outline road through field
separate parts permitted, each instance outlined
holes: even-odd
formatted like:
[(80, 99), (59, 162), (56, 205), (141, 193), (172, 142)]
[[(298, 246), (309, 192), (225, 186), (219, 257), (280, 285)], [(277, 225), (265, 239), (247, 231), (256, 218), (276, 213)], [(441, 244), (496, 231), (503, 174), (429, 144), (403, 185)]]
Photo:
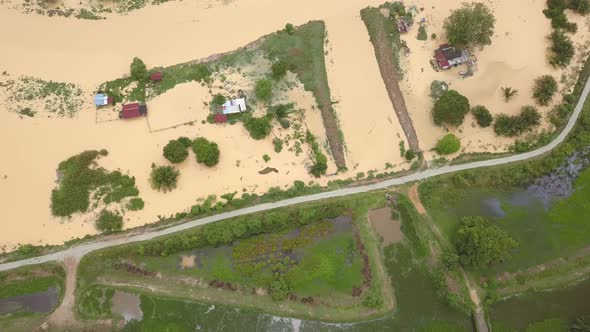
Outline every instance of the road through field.
[(550, 151), (563, 141), (573, 128), (583, 108), (586, 99), (590, 91), (590, 79), (588, 79), (572, 115), (563, 131), (549, 144), (533, 151), (507, 157), (458, 165), (447, 166), (436, 169), (430, 169), (401, 177), (361, 186), (341, 189), (288, 199), (276, 202), (263, 204), (197, 219), (161, 230), (147, 231), (145, 233), (124, 238), (100, 240), (75, 246), (65, 250), (37, 257), (8, 263), (0, 264), (0, 271), (8, 270), (23, 266), (53, 261), (62, 261), (66, 258), (73, 258), (78, 259), (93, 251), (123, 244), (147, 240), (181, 231), (206, 224), (243, 215), (309, 202), (318, 201), (325, 199), (352, 195), (386, 188), (454, 172), (478, 168), (497, 166), (515, 162), (523, 161), (540, 156)]

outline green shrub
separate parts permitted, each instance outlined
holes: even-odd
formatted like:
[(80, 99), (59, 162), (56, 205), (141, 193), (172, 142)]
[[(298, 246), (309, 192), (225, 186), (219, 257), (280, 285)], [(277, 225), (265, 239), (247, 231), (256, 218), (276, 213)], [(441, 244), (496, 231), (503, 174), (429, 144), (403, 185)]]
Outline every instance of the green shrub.
[(445, 123), (451, 125), (457, 126), (461, 125), (464, 119), (465, 115), (469, 112), (470, 108), (468, 99), (454, 90), (449, 90), (442, 95), (435, 103), (433, 110), (434, 122), (438, 125)]
[(443, 265), (447, 270), (452, 271), (456, 269), (458, 267), (459, 263), (459, 257), (457, 254), (450, 250), (446, 249), (447, 250), (444, 250), (441, 256), (441, 261)]
[(271, 131), (271, 123), (269, 117), (262, 117), (258, 118), (252, 117), (244, 122), (244, 126), (249, 133), (252, 138), (258, 140), (262, 139), (269, 135)]
[(118, 214), (111, 212), (107, 210), (103, 210), (100, 214), (96, 222), (96, 228), (101, 231), (117, 231), (121, 230), (123, 225), (123, 221), (122, 217)]
[(288, 114), (292, 112), (294, 108), (294, 104), (292, 103), (289, 103), (285, 104), (280, 104), (272, 106), (267, 109), (267, 114), (275, 116), (278, 119), (284, 118), (288, 116)]
[(570, 38), (565, 35), (561, 30), (555, 30), (550, 34), (549, 38), (552, 43), (551, 50), (553, 53), (550, 57), (549, 61), (552, 66), (557, 67), (566, 67), (570, 63), (573, 58), (575, 51), (574, 46)]
[(293, 35), (295, 33), (295, 29), (293, 25), (294, 24), (288, 23), (285, 26), (285, 30), (289, 35)]
[(187, 137), (182, 136), (184, 137), (178, 137), (177, 141), (184, 145), (187, 149), (188, 148), (192, 146), (192, 140)]
[(271, 100), (272, 96), (272, 94), (273, 84), (271, 80), (263, 79), (256, 81), (255, 88), (255, 95), (257, 99), (267, 102)]
[(475, 117), (477, 122), (480, 127), (488, 127), (492, 124), (493, 118), (491, 114), (488, 109), (484, 106), (479, 105), (472, 108), (471, 111)]
[(265, 162), (271, 161), (270, 160), (271, 158), (266, 154), (264, 154), (263, 157), (262, 157)]
[(497, 115), (494, 125), (494, 130), (497, 135), (512, 137), (517, 136), (527, 131), (540, 124), (541, 115), (534, 106), (523, 106), (519, 115), (511, 116), (504, 114)]
[(131, 76), (134, 80), (139, 81), (140, 81), (144, 80), (147, 76), (147, 69), (145, 63), (140, 59), (136, 57), (135, 57), (132, 62), (130, 66), (130, 70)]
[(277, 138), (273, 139), (274, 150), (276, 153), (280, 153), (282, 151), (283, 147), (283, 141), (281, 139)]
[(428, 40), (428, 36), (424, 25), (420, 25), (418, 31), (417, 39), (423, 41), (424, 41)]
[(554, 77), (550, 75), (543, 75), (535, 80), (533, 91), (533, 96), (541, 106), (547, 106), (551, 101), (558, 89), (558, 84)]
[(412, 150), (407, 150), (404, 155), (405, 159), (408, 161), (410, 161), (414, 159), (416, 155), (414, 151)]
[(287, 74), (288, 68), (288, 64), (285, 62), (280, 60), (275, 62), (271, 65), (272, 77), (277, 80), (281, 79)]
[(381, 295), (381, 294), (372, 289), (370, 289), (365, 296), (362, 302), (364, 306), (371, 308), (377, 308), (383, 305), (383, 299)]
[(283, 277), (279, 277), (277, 278), (276, 278), (271, 282), (270, 289), (271, 296), (274, 301), (282, 301), (286, 299), (287, 299), (290, 289), (287, 282), (286, 281)]
[(145, 204), (143, 200), (142, 199), (138, 197), (135, 197), (130, 199), (126, 206), (130, 211), (135, 211), (143, 209)]
[(220, 153), (217, 143), (209, 141), (202, 137), (198, 137), (193, 142), (192, 149), (195, 154), (196, 159), (198, 163), (202, 163), (209, 167), (212, 167), (218, 164), (219, 160)]
[(318, 177), (326, 174), (327, 168), (327, 158), (322, 152), (315, 138), (310, 131), (306, 131), (306, 141), (310, 144), (312, 152), (313, 162), (312, 166), (310, 168), (310, 172), (313, 176)]
[(188, 154), (187, 148), (184, 144), (177, 140), (170, 140), (168, 144), (163, 148), (163, 156), (168, 160), (173, 163), (179, 163), (183, 161), (187, 158)]
[(226, 97), (220, 94), (217, 94), (213, 96), (211, 103), (212, 105), (219, 106), (223, 105), (226, 101)]
[(289, 120), (285, 118), (281, 118), (280, 120), (279, 118), (279, 123), (283, 129), (287, 129), (289, 128), (291, 124)]
[(456, 152), (459, 151), (460, 147), (461, 147), (460, 140), (453, 134), (448, 134), (439, 140), (435, 148), (435, 149), (437, 153), (442, 155), (451, 154)]
[(437, 34), (436, 33), (432, 33), (431, 35), (431, 39), (434, 40), (437, 38)]
[(160, 166), (152, 169), (150, 176), (150, 182), (152, 187), (156, 190), (166, 192), (175, 189), (177, 183), (177, 179), (180, 173), (177, 169), (171, 166)]
[(461, 8), (454, 10), (448, 18), (444, 22), (443, 26), (448, 38), (450, 44), (453, 45), (473, 47), (480, 47), (491, 44), (491, 38), (494, 33), (495, 18), (489, 8), (482, 3), (475, 3), (464, 3)]

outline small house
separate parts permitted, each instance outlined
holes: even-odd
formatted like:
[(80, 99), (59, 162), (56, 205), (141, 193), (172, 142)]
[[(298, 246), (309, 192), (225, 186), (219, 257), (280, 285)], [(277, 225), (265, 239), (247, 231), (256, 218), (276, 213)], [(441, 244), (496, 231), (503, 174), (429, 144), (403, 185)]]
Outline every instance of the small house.
[(214, 118), (214, 122), (217, 123), (226, 123), (228, 120), (228, 116), (224, 114), (216, 114)]
[(94, 102), (97, 107), (109, 105), (113, 105), (114, 103), (114, 99), (112, 96), (108, 96), (105, 94), (104, 94), (99, 93), (94, 96)]
[(159, 82), (161, 81), (163, 77), (163, 73), (161, 72), (155, 72), (150, 75), (150, 80), (153, 82)]
[(238, 98), (236, 99), (230, 99), (228, 100), (221, 106), (222, 114), (226, 115), (239, 113), (247, 111), (246, 103), (246, 99), (244, 98)]
[(127, 104), (123, 105), (122, 110), (119, 114), (120, 119), (129, 119), (147, 115), (147, 107), (145, 104), (135, 103), (130, 103), (132, 104)]
[(467, 51), (463, 49), (458, 49), (454, 47), (447, 44), (443, 44), (435, 51), (435, 55), (434, 57), (437, 62), (438, 66), (442, 69), (448, 69), (454, 66), (456, 66), (469, 61), (469, 55)]

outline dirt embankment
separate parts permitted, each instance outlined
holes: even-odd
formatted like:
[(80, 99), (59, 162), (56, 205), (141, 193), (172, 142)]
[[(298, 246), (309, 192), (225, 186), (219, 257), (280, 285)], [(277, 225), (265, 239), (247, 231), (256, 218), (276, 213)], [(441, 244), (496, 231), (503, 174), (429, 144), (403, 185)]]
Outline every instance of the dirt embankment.
[(395, 51), (386, 30), (384, 26), (389, 21), (385, 18), (372, 20), (371, 25), (366, 21), (370, 19), (369, 15), (363, 15), (363, 19), (371, 36), (371, 40), (373, 45), (380, 72), (387, 90), (390, 99), (398, 119), (406, 137), (411, 150), (416, 151), (420, 151), (418, 138), (406, 106), (405, 100), (400, 88), (399, 83), (400, 78), (397, 67), (394, 62)]

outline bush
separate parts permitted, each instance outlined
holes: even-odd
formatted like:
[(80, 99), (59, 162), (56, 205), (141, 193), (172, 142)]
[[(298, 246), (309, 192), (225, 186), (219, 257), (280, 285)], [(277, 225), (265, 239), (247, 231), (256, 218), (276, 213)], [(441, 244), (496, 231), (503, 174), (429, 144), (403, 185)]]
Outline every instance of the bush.
[(265, 162), (271, 161), (270, 160), (271, 158), (266, 154), (264, 154), (263, 157), (262, 157)]
[(286, 104), (280, 104), (272, 106), (267, 109), (267, 114), (272, 115), (273, 115), (279, 120), (288, 116), (289, 113), (293, 111), (294, 107), (294, 103), (288, 103)]
[(255, 88), (255, 95), (257, 99), (267, 102), (272, 98), (272, 91), (273, 85), (271, 80), (263, 79), (256, 81)]
[(437, 34), (436, 33), (432, 33), (431, 35), (431, 39), (434, 40), (437, 38)]
[(270, 289), (271, 296), (274, 301), (282, 301), (286, 299), (287, 299), (290, 289), (287, 282), (286, 282), (284, 278), (280, 277), (276, 278), (271, 282)]
[(121, 230), (123, 225), (123, 221), (122, 217), (118, 214), (111, 212), (107, 210), (103, 210), (100, 214), (97, 220), (95, 225), (98, 230), (103, 231), (117, 231)]
[(264, 117), (258, 118), (252, 117), (243, 123), (245, 127), (249, 133), (252, 138), (257, 140), (262, 139), (269, 135), (271, 131), (271, 123), (269, 117)]
[(177, 140), (171, 140), (163, 149), (163, 156), (168, 160), (173, 163), (179, 163), (183, 161), (187, 158), (188, 154), (187, 148), (184, 144)]
[(445, 82), (436, 80), (431, 82), (430, 91), (431, 91), (430, 96), (434, 99), (436, 100), (440, 98), (444, 93), (448, 91), (448, 84)]
[(166, 192), (175, 189), (177, 183), (177, 179), (180, 173), (177, 169), (171, 166), (160, 166), (152, 169), (150, 176), (150, 182), (153, 189), (160, 191)]
[(484, 106), (479, 105), (472, 108), (471, 111), (475, 117), (477, 122), (480, 127), (488, 127), (492, 124), (493, 118), (491, 114), (488, 109)]
[(511, 250), (518, 247), (518, 243), (505, 232), (489, 222), (482, 217), (476, 216), (474, 217), (464, 217), (461, 221), (461, 225), (455, 237), (455, 243), (460, 256), (460, 260), (463, 265), (478, 266), (484, 266), (503, 261), (509, 256)]
[(416, 155), (414, 151), (412, 150), (407, 150), (404, 155), (405, 159), (408, 161), (410, 161), (414, 159)]
[(439, 140), (435, 148), (435, 149), (437, 153), (442, 155), (451, 154), (457, 152), (460, 148), (461, 147), (460, 140), (453, 134), (448, 134)]
[(444, 250), (441, 257), (441, 261), (443, 265), (447, 270), (452, 271), (456, 269), (458, 267), (459, 263), (459, 256), (453, 252), (449, 250)]
[(180, 137), (176, 140), (182, 144), (187, 148), (191, 147), (192, 143), (192, 140), (187, 137), (186, 137), (182, 136), (184, 137)]
[(135, 211), (143, 209), (145, 204), (143, 200), (142, 199), (138, 197), (133, 197), (135, 198), (130, 199), (126, 206), (130, 211)]
[(198, 163), (202, 163), (209, 167), (215, 166), (219, 161), (220, 152), (217, 143), (209, 141), (202, 137), (198, 137), (193, 142), (192, 149), (195, 154), (195, 157)]
[(288, 23), (285, 26), (285, 30), (289, 35), (293, 35), (295, 33), (295, 29), (293, 25), (294, 24)]
[(130, 70), (131, 76), (134, 80), (139, 81), (140, 81), (144, 80), (147, 76), (147, 69), (145, 63), (140, 59), (136, 57), (135, 57), (132, 62), (130, 66)]
[(551, 50), (553, 53), (550, 57), (549, 61), (552, 66), (557, 67), (566, 67), (570, 63), (573, 58), (575, 51), (574, 46), (570, 38), (569, 38), (560, 30), (555, 30), (550, 34), (549, 38), (552, 43)]
[(543, 75), (535, 80), (533, 91), (533, 96), (541, 106), (547, 106), (551, 101), (558, 89), (558, 84), (554, 77), (550, 75)]
[(289, 128), (291, 123), (290, 122), (289, 120), (285, 118), (281, 118), (280, 120), (279, 118), (279, 123), (283, 129), (287, 129)]
[(274, 139), (273, 140), (274, 150), (276, 153), (280, 153), (282, 151), (283, 147), (283, 141), (280, 139), (276, 138)]
[(417, 39), (423, 41), (424, 41), (428, 40), (428, 36), (424, 25), (420, 25), (418, 31)]
[(307, 131), (306, 136), (306, 140), (311, 146), (313, 160), (313, 164), (310, 168), (310, 172), (314, 177), (319, 177), (326, 174), (327, 168), (327, 158), (322, 152), (317, 142), (311, 132)]
[(288, 68), (288, 64), (286, 62), (279, 60), (271, 65), (272, 77), (277, 80), (278, 80), (284, 77), (287, 73)]
[(449, 90), (443, 94), (435, 103), (433, 110), (434, 122), (438, 125), (445, 123), (456, 126), (462, 125), (465, 115), (469, 112), (470, 108), (468, 99), (454, 90)]
[(471, 47), (479, 47), (491, 44), (491, 38), (494, 33), (495, 18), (489, 8), (482, 3), (464, 3), (460, 9), (454, 10), (448, 18), (444, 22), (444, 28), (450, 44)]
[(495, 133), (498, 135), (511, 137), (519, 135), (526, 131), (530, 130), (534, 127), (540, 124), (541, 115), (534, 106), (523, 106), (519, 115), (515, 116), (510, 116), (505, 114), (501, 114), (496, 117), (494, 128)]
[(372, 289), (367, 292), (367, 293), (365, 297), (362, 302), (364, 306), (371, 308), (377, 308), (381, 306), (383, 304), (383, 300), (381, 294)]
[(214, 95), (212, 100), (211, 103), (212, 105), (219, 106), (223, 105), (226, 101), (226, 97), (220, 94), (215, 94), (217, 95)]

